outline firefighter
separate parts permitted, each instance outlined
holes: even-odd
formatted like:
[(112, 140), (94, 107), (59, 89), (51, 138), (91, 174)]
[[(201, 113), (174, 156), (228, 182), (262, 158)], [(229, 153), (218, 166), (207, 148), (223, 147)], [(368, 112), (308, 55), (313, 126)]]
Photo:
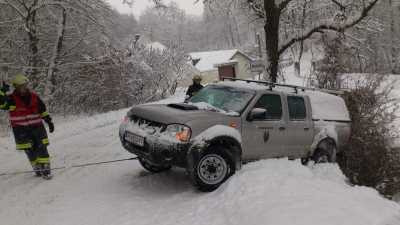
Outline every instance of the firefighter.
[(12, 94), (6, 96), (6, 92), (11, 88), (3, 81), (0, 93), (0, 109), (7, 110), (10, 112), (10, 122), (14, 135), (17, 150), (24, 150), (37, 177), (42, 177), (46, 179), (51, 179), (52, 177), (50, 165), (50, 157), (47, 150), (47, 145), (49, 145), (49, 141), (46, 130), (43, 124), (42, 119), (48, 124), (50, 133), (54, 132), (54, 125), (43, 101), (33, 92), (28, 89), (29, 80), (24, 75), (18, 74), (13, 77), (12, 83), (15, 89)]
[(193, 96), (194, 95), (203, 88), (203, 85), (200, 84), (202, 79), (201, 75), (197, 74), (193, 77), (193, 84), (189, 86), (188, 91), (187, 89), (185, 100)]

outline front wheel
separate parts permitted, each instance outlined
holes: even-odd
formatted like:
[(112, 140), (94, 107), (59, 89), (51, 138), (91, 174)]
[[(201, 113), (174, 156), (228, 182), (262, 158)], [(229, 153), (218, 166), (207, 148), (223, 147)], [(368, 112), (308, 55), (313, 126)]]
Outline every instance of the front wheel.
[(210, 192), (215, 190), (224, 182), (231, 176), (235, 173), (235, 164), (234, 159), (232, 155), (226, 148), (220, 147), (214, 147), (207, 150), (202, 156), (194, 170), (188, 170), (188, 177), (190, 181), (195, 187), (197, 189), (204, 192)]
[(138, 157), (138, 159), (141, 165), (147, 170), (154, 173), (158, 173), (169, 170), (173, 167), (169, 165), (158, 165), (152, 164), (146, 161), (141, 157)]

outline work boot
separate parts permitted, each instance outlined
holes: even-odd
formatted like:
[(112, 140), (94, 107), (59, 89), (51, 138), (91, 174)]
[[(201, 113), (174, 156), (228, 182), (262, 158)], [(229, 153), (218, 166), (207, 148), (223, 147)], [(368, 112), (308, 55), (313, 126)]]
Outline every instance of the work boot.
[(37, 177), (41, 177), (42, 176), (41, 172), (41, 168), (39, 164), (35, 164), (37, 165), (32, 165), (33, 171), (35, 172), (35, 176)]
[(50, 163), (43, 163), (45, 164), (41, 164), (41, 174), (43, 178), (48, 179), (52, 179), (53, 176), (52, 176), (51, 172)]

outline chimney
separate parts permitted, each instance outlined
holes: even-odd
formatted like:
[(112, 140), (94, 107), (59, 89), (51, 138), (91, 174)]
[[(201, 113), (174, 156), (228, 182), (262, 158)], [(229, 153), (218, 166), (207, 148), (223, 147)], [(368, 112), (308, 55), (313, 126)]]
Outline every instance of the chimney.
[(139, 34), (135, 34), (135, 37), (136, 43), (139, 39), (140, 35)]

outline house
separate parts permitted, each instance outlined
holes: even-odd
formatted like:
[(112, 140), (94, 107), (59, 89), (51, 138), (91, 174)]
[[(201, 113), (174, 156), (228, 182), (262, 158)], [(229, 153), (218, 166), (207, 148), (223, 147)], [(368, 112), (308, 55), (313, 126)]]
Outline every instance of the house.
[[(191, 64), (202, 77), (202, 83), (212, 83), (216, 80), (219, 80), (221, 76), (229, 77), (242, 78), (252, 78), (259, 74), (256, 72), (250, 72), (250, 63), (252, 59), (237, 49), (232, 50), (213, 51), (207, 52), (199, 52), (189, 53), (191, 61)], [(188, 78), (181, 82), (179, 86), (187, 86), (192, 84), (192, 76), (188, 77)]]
[(140, 36), (139, 34), (135, 34), (135, 39), (133, 43), (135, 47), (136, 46), (145, 45), (153, 43), (152, 41), (145, 36), (143, 35)]
[(135, 39), (133, 43), (133, 47), (136, 46), (145, 46), (146, 49), (158, 49), (162, 51), (166, 48), (165, 46), (158, 42), (153, 42), (148, 38), (144, 35), (135, 34)]
[[(197, 52), (189, 53), (189, 68), (194, 68), (195, 72), (189, 76), (188, 76), (182, 81), (177, 86), (186, 87), (192, 84), (192, 79), (195, 74), (200, 74), (203, 80), (202, 83), (212, 83), (216, 80), (219, 80), (221, 76), (248, 79), (248, 78), (253, 78), (260, 73), (256, 72), (251, 72), (250, 67), (251, 58), (236, 48), (231, 50), (227, 50), (204, 52)], [(158, 42), (153, 42), (145, 36), (136, 34), (135, 37), (134, 46), (144, 46), (148, 48), (164, 50), (164, 46)]]

